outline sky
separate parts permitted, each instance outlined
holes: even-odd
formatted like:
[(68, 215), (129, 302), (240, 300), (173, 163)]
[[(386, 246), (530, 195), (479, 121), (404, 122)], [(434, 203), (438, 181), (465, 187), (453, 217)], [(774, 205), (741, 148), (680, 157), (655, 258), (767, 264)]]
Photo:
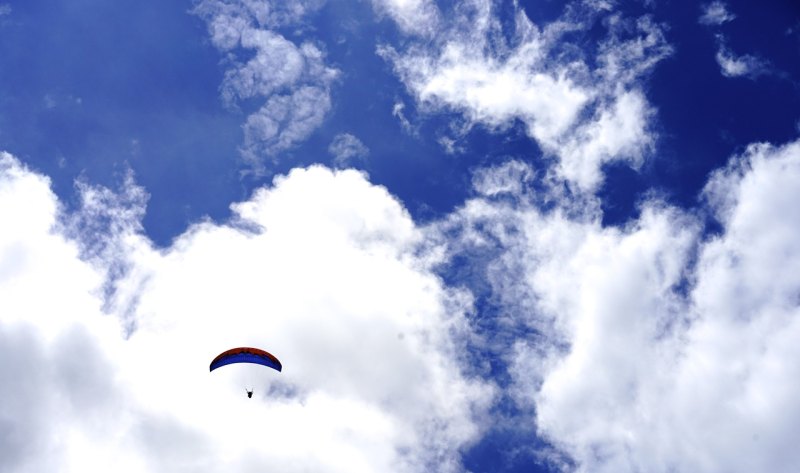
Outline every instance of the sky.
[[(182, 0), (0, 0), (0, 471), (307, 472), (796, 472), (800, 465), (800, 124), (800, 7), (795, 1), (523, 0)], [(257, 365), (230, 365), (210, 373), (206, 366), (220, 352), (239, 345), (263, 348), (282, 360), (282, 373)]]

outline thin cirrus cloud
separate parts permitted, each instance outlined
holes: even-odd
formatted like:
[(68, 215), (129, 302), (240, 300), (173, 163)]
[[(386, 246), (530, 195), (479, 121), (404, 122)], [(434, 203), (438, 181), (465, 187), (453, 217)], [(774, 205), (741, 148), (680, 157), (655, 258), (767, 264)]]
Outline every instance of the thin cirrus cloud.
[[(447, 243), (454, 258), (472, 254), (476, 271), (482, 271), (508, 319), (483, 335), (498, 357), (509, 360), (513, 381), (508, 389), (519, 406), (528, 406), (536, 431), (573, 460), (576, 472), (689, 471), (707, 472), (792, 471), (799, 462), (794, 427), (800, 419), (797, 373), (800, 368), (800, 328), (797, 297), (800, 286), (800, 214), (795, 203), (800, 197), (800, 141), (778, 146), (755, 144), (711, 176), (704, 190), (703, 212), (711, 212), (723, 226), (719, 236), (705, 238), (697, 212), (674, 208), (656, 200), (644, 201), (640, 218), (623, 228), (601, 227), (597, 211), (576, 212), (559, 207), (547, 212), (537, 210), (524, 186), (507, 184), (510, 178), (521, 184), (530, 173), (522, 162), (512, 162), (487, 170), (476, 183), (481, 194), (440, 225), (446, 235), (459, 235)], [(523, 338), (503, 331), (503, 327), (527, 327), (537, 335)], [(479, 263), (482, 255), (492, 255), (486, 263)]]
[(222, 98), (227, 105), (237, 108), (246, 99), (261, 98), (265, 101), (258, 110), (250, 112), (243, 126), (244, 140), (241, 150), (242, 156), (257, 172), (263, 168), (266, 162), (277, 160), (280, 153), (289, 150), (303, 141), (321, 125), (331, 108), (330, 89), (340, 72), (324, 64), (324, 53), (312, 42), (294, 43), (272, 29), (276, 27), (299, 24), (304, 16), (320, 8), (324, 2), (318, 1), (292, 2), (258, 2), (247, 0), (228, 2), (216, 0), (203, 0), (197, 3), (193, 11), (207, 22), (213, 45), (233, 58), (221, 87)]
[(342, 133), (335, 136), (328, 148), (328, 152), (334, 157), (334, 164), (338, 167), (342, 168), (354, 165), (356, 161), (363, 160), (369, 155), (369, 149), (358, 138), (351, 134), (347, 133)]
[[(458, 451), (481, 434), (480, 418), (494, 397), (492, 385), (466, 375), (457, 355), (471, 299), (462, 291), (445, 287), (429, 268), (437, 258), (417, 250), (421, 234), (397, 200), (355, 171), (334, 172), (321, 167), (293, 171), (234, 207), (235, 217), (228, 224), (198, 223), (163, 250), (156, 250), (138, 229), (143, 202), (137, 189), (122, 189), (122, 197), (114, 200), (107, 189), (86, 188), (80, 218), (64, 213), (46, 178), (25, 168), (11, 155), (0, 157), (0, 216), (3, 226), (17, 231), (0, 235), (0, 312), (2, 420), (5, 434), (0, 445), (0, 467), (5, 471), (95, 471), (112, 468), (123, 471), (209, 471), (275, 468), (284, 471), (459, 471)], [(256, 345), (273, 351), (284, 363), (283, 373), (236, 368), (208, 373), (208, 363), (219, 351), (238, 345)], [(91, 231), (105, 231), (114, 244), (99, 248)], [(102, 290), (111, 267), (118, 267), (112, 290)], [(245, 386), (256, 388), (253, 400), (243, 395)], [(115, 222), (91, 224), (93, 218)]]
[[(655, 65), (673, 51), (664, 38), (662, 27), (645, 17), (633, 20), (609, 13), (603, 4), (572, 5), (561, 18), (542, 27), (535, 25), (521, 8), (516, 7), (514, 21), (510, 26), (501, 22), (493, 2), (473, 1), (451, 13), (456, 17), (447, 28), (440, 28), (435, 40), (411, 41), (409, 46), (400, 49), (387, 45), (379, 46), (378, 51), (393, 67), (423, 111), (456, 110), (472, 123), (501, 131), (518, 119), (525, 124), (528, 134), (545, 152), (558, 158), (555, 173), (580, 190), (594, 192), (602, 182), (602, 164), (613, 161), (625, 161), (635, 168), (642, 164), (655, 139), (650, 123), (654, 112), (641, 90), (640, 82)], [(575, 54), (576, 48), (569, 48), (568, 34), (586, 30), (600, 17), (606, 17), (607, 36), (592, 60)]]

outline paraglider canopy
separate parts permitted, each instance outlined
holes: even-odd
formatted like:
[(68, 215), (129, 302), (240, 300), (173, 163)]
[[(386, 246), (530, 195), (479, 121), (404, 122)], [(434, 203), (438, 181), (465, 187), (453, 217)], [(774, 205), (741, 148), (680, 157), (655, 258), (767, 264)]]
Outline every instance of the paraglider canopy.
[(275, 356), (261, 349), (248, 347), (238, 347), (223, 352), (213, 359), (210, 365), (210, 372), (223, 366), (235, 363), (250, 363), (263, 365), (274, 369), (280, 372), (282, 369), (282, 364)]

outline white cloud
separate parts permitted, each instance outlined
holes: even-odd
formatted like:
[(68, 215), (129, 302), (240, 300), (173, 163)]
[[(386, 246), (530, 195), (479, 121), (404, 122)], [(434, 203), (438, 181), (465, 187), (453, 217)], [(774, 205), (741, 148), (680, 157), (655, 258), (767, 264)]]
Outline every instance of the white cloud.
[(452, 137), (445, 135), (440, 135), (437, 139), (437, 143), (444, 149), (445, 153), (452, 155), (458, 154), (462, 154), (466, 152), (466, 148), (463, 144), (459, 144), (458, 137)]
[(230, 49), (234, 48), (243, 29), (250, 24), (266, 29), (273, 29), (284, 26), (295, 25), (302, 21), (304, 17), (318, 10), (325, 4), (325, 0), (299, 0), (292, 2), (282, 2), (266, 0), (195, 0), (194, 13), (199, 15), (208, 21), (212, 38), (221, 49)]
[(1, 16), (10, 15), (12, 11), (11, 5), (7, 4), (0, 4), (0, 18)]
[(373, 7), (379, 15), (386, 15), (392, 18), (397, 25), (404, 33), (425, 36), (430, 36), (434, 34), (440, 20), (440, 13), (434, 2), (430, 0), (372, 0)]
[[(355, 171), (335, 172), (319, 167), (293, 171), (234, 207), (235, 218), (227, 224), (198, 223), (167, 248), (154, 250), (133, 223), (145, 204), (130, 181), (117, 199), (106, 190), (84, 185), (83, 221), (64, 227), (62, 210), (46, 179), (22, 167), (12, 156), (0, 156), (0, 218), (6, 231), (0, 233), (0, 393), (0, 468), (4, 471), (264, 471), (458, 471), (458, 451), (478, 437), (478, 418), (491, 400), (492, 387), (462, 375), (458, 342), (471, 299), (447, 287), (431, 272), (429, 257), (419, 251), (420, 232), (396, 199)], [(235, 345), (258, 345), (273, 351), (285, 364), (282, 374), (257, 366), (230, 366), (209, 374), (207, 364), (218, 352)], [(108, 267), (122, 258), (128, 263), (110, 295), (101, 291)], [(108, 250), (86, 241), (81, 229), (99, 232), (116, 242)], [(248, 383), (257, 391), (251, 400), (243, 394)], [(110, 225), (91, 224), (94, 218), (113, 221)], [(127, 338), (124, 325), (136, 321)]]
[[(289, 2), (259, 2), (252, 0), (225, 2), (217, 0), (202, 0), (193, 11), (207, 21), (213, 44), (233, 59), (231, 68), (227, 70), (221, 88), (222, 98), (228, 106), (236, 107), (246, 99), (262, 97), (266, 100), (261, 108), (249, 115), (244, 126), (245, 141), (241, 150), (244, 157), (258, 172), (267, 160), (275, 160), (279, 154), (295, 146), (304, 140), (320, 126), (331, 107), (330, 88), (340, 72), (324, 64), (324, 53), (310, 41), (296, 44), (270, 28), (297, 24), (304, 16), (321, 7), (323, 1)], [(242, 63), (237, 60), (242, 51), (253, 51), (254, 55)]]
[(352, 165), (354, 160), (364, 160), (369, 154), (369, 150), (358, 138), (351, 134), (347, 133), (342, 133), (335, 136), (328, 148), (329, 153), (334, 156), (334, 161), (337, 167), (344, 168)]
[(526, 184), (533, 180), (534, 172), (528, 164), (517, 160), (512, 160), (492, 167), (479, 169), (474, 172), (472, 181), (473, 187), (478, 193), (488, 196), (494, 196), (502, 194), (507, 194), (520, 195), (524, 193)]
[(0, 378), (0, 469), (7, 471), (44, 471), (71, 470), (62, 460), (70, 450), (64, 441), (73, 429), (96, 438), (99, 447), (115, 441), (104, 437), (108, 424), (102, 421), (119, 407), (117, 400), (124, 396), (115, 379), (115, 362), (106, 355), (117, 348), (122, 334), (115, 319), (103, 315), (97, 291), (102, 283), (102, 274), (80, 259), (78, 246), (64, 237), (58, 230), (59, 205), (49, 188), (49, 180), (26, 170), (8, 154), (0, 152), (0, 220), (4, 229), (0, 236)]
[(599, 66), (597, 74), (604, 79), (596, 87), (607, 87), (607, 92), (618, 93), (621, 84), (627, 87), (635, 87), (641, 79), (662, 60), (672, 54), (673, 49), (666, 41), (662, 27), (652, 21), (651, 17), (645, 16), (633, 21), (626, 20), (617, 15), (612, 17), (607, 21), (610, 32), (609, 37), (600, 44), (598, 59)]
[(401, 101), (396, 101), (393, 106), (392, 111), (392, 115), (397, 118), (404, 132), (412, 136), (416, 136), (418, 134), (418, 130), (412, 125), (410, 121), (406, 116), (405, 111), (406, 105)]
[(461, 19), (465, 23), (471, 23), (472, 29), (462, 31), (457, 26), (441, 34), (441, 48), (430, 49), (420, 44), (402, 53), (386, 47), (380, 49), (381, 54), (393, 63), (402, 80), (423, 106), (432, 109), (449, 107), (463, 112), (472, 120), (496, 127), (504, 126), (511, 119), (520, 118), (527, 124), (532, 134), (546, 140), (550, 139), (568, 127), (588, 99), (588, 93), (567, 76), (567, 70), (543, 71), (542, 59), (546, 52), (543, 35), (520, 12), (516, 45), (499, 57), (495, 57), (489, 43), (489, 34), (498, 27), (487, 8), (479, 9), (476, 5), (471, 22)]
[(603, 164), (613, 161), (626, 161), (634, 168), (638, 168), (644, 160), (644, 155), (653, 145), (654, 140), (647, 126), (654, 112), (641, 92), (636, 90), (619, 93), (611, 104), (599, 108), (594, 118), (575, 129), (571, 135), (563, 139), (560, 152), (561, 158), (558, 169), (560, 175), (584, 189), (595, 189), (602, 183), (603, 178), (601, 169)]
[[(478, 439), (493, 389), (461, 373), (464, 338), (509, 362), (513, 382), (507, 392), (522, 406), (536, 407), (527, 424), (573, 459), (579, 471), (788, 471), (800, 461), (796, 452), (800, 358), (800, 242), (800, 141), (780, 147), (756, 144), (712, 176), (704, 192), (705, 204), (722, 224), (721, 234), (703, 238), (698, 217), (653, 201), (643, 204), (641, 217), (624, 228), (602, 228), (596, 207), (535, 209), (534, 170), (514, 160), (475, 173), (476, 197), (443, 221), (420, 230), (396, 200), (355, 171), (334, 172), (320, 167), (296, 170), (234, 207), (235, 218), (226, 224), (198, 223), (166, 249), (153, 250), (138, 227), (147, 196), (128, 179), (118, 194), (81, 183), (83, 204), (76, 218), (67, 218), (45, 179), (6, 154), (0, 157), (0, 221), (13, 231), (0, 232), (0, 424), (0, 468), (12, 471), (110, 469), (122, 459), (127, 470), (181, 471), (278, 468), (284, 471), (458, 471), (458, 451)], [(468, 334), (469, 295), (443, 285), (430, 268), (446, 259), (436, 252), (442, 242), (450, 246), (448, 256), (467, 254), (474, 269), (483, 272), (500, 309), (493, 332)], [(283, 358), (285, 370), (279, 374), (257, 367), (206, 372), (207, 361), (221, 350), (237, 344), (265, 346)], [(248, 401), (242, 388), (250, 383), (258, 394)]]
[(244, 127), (244, 145), (242, 149), (243, 156), (257, 167), (264, 156), (273, 156), (292, 147), (306, 138), (321, 125), (331, 107), (329, 92), (324, 88), (312, 86), (302, 86), (289, 93), (271, 95), (267, 101), (259, 110), (248, 117)]
[[(514, 383), (510, 390), (520, 404), (536, 408), (530, 419), (540, 434), (575, 460), (577, 471), (607, 472), (668, 471), (727, 472), (767, 471), (790, 472), (800, 461), (795, 427), (800, 420), (800, 382), (796, 381), (800, 366), (800, 209), (800, 140), (782, 147), (755, 145), (712, 176), (704, 193), (706, 203), (723, 225), (720, 235), (703, 237), (700, 220), (693, 214), (652, 201), (643, 204), (640, 218), (624, 228), (602, 228), (598, 212), (573, 214), (557, 207), (545, 213), (527, 204), (523, 185), (519, 200), (497, 199), (492, 192), (469, 202), (448, 220), (443, 231), (459, 237), (449, 243), (456, 255), (472, 255), (476, 270), (483, 271), (507, 321), (485, 336), (499, 341), (492, 349), (510, 361)], [(509, 175), (508, 169), (486, 170), (480, 182), (503, 182)], [(533, 328), (533, 338), (495, 332), (520, 324)]]
[[(750, 54), (738, 55), (728, 47), (725, 34), (716, 33), (717, 51), (715, 59), (719, 66), (722, 75), (729, 78), (744, 77), (754, 80), (763, 75), (773, 73), (769, 62), (759, 56)], [(713, 1), (705, 6), (699, 22), (706, 25), (719, 26), (737, 17), (728, 11), (725, 3), (720, 1)]]
[(717, 36), (718, 50), (715, 57), (723, 76), (731, 78), (738, 77), (746, 77), (751, 79), (755, 79), (762, 75), (769, 73), (769, 63), (763, 59), (752, 55), (736, 55), (728, 48), (722, 36)]
[(734, 14), (728, 11), (725, 3), (718, 0), (712, 2), (703, 6), (702, 13), (698, 20), (701, 24), (714, 26), (718, 26), (737, 18)]
[(280, 89), (298, 82), (307, 67), (307, 61), (319, 61), (319, 54), (312, 45), (307, 45), (306, 49), (315, 54), (306, 55), (302, 49), (278, 34), (263, 30), (248, 29), (243, 32), (241, 38), (241, 43), (244, 48), (256, 49), (256, 55), (245, 64), (227, 71), (222, 86), (222, 96), (228, 103), (235, 103), (237, 99), (243, 99), (259, 96), (268, 96)]
[[(603, 179), (599, 167), (606, 162), (623, 159), (637, 165), (649, 149), (654, 135), (648, 123), (653, 111), (640, 91), (639, 83), (655, 64), (671, 53), (660, 26), (645, 17), (632, 21), (607, 12), (610, 6), (603, 4), (572, 5), (559, 20), (540, 28), (532, 23), (521, 8), (517, 9), (513, 27), (504, 26), (497, 17), (492, 3), (476, 0), (452, 12), (453, 20), (437, 34), (436, 41), (418, 41), (401, 51), (385, 45), (379, 48), (379, 53), (394, 65), (395, 70), (423, 111), (453, 110), (462, 113), (470, 122), (501, 130), (519, 121), (525, 124), (529, 135), (547, 154), (557, 157), (563, 164), (555, 169), (565, 179), (585, 191), (594, 191)], [(589, 28), (599, 15), (606, 15), (609, 36), (599, 44), (597, 58), (585, 58), (577, 46), (571, 45), (568, 35)], [(608, 126), (611, 120), (622, 127)]]

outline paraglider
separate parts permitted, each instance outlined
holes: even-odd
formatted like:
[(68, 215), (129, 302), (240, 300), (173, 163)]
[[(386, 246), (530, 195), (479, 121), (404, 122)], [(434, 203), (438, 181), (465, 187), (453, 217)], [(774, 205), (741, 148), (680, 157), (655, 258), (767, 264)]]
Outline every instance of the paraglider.
[[(238, 347), (222, 352), (212, 360), (209, 368), (210, 372), (223, 366), (236, 363), (250, 363), (262, 365), (272, 368), (279, 372), (282, 371), (282, 364), (275, 356), (261, 349), (249, 347)], [(248, 398), (252, 397), (253, 393), (253, 389), (246, 389)]]

